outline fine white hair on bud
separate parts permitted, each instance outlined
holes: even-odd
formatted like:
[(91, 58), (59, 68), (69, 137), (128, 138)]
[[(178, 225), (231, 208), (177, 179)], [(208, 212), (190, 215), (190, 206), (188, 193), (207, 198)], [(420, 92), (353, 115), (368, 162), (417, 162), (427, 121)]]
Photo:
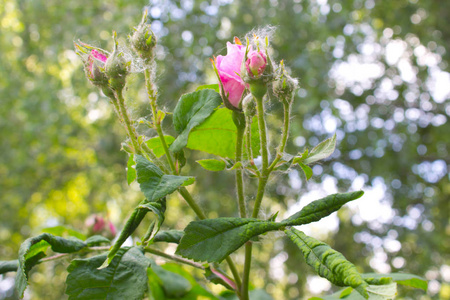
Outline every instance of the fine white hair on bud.
[(258, 46), (263, 49), (265, 49), (266, 43), (266, 38), (270, 41), (274, 35), (275, 32), (277, 28), (276, 26), (268, 25), (263, 27), (258, 27), (253, 29), (245, 35), (246, 40), (248, 40), (250, 44), (254, 47), (258, 47)]

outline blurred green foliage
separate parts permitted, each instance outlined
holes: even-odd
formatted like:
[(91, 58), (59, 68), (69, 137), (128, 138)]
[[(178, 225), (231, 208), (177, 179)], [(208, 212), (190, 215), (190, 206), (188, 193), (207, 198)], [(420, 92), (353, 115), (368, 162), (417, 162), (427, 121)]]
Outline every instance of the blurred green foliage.
[[(406, 299), (450, 299), (449, 153), (449, 94), (450, 29), (447, 25), (450, 9), (449, 1), (376, 1), (372, 0), (320, 1), (295, 0), (209, 1), (92, 1), (48, 1), (2, 0), (0, 7), (0, 87), (2, 108), (0, 112), (0, 259), (16, 259), (19, 245), (26, 238), (40, 233), (43, 228), (60, 224), (68, 224), (81, 231), (88, 231), (83, 222), (92, 212), (108, 216), (120, 229), (122, 220), (142, 197), (135, 185), (127, 186), (125, 168), (128, 155), (118, 150), (125, 135), (115, 118), (106, 98), (84, 78), (81, 62), (75, 54), (71, 43), (78, 39), (107, 49), (112, 47), (111, 31), (116, 30), (123, 39), (140, 20), (142, 10), (146, 4), (158, 42), (156, 54), (158, 66), (159, 104), (171, 112), (181, 94), (215, 81), (209, 58), (224, 53), (225, 43), (257, 27), (276, 26), (271, 42), (275, 61), (284, 59), (293, 76), (299, 77), (301, 86), (293, 107), (293, 120), (288, 151), (293, 154), (315, 145), (336, 131), (339, 143), (333, 158), (313, 168), (313, 178), (306, 184), (299, 184), (300, 173), (281, 174), (270, 184), (268, 196), (263, 205), (267, 215), (280, 211), (280, 217), (308, 190), (338, 188), (341, 192), (353, 188), (372, 189), (371, 195), (393, 209), (373, 219), (346, 208), (340, 214), (339, 228), (321, 235), (326, 241), (364, 271), (381, 270), (403, 271), (426, 276), (431, 281), (428, 295), (409, 290), (401, 290)], [(253, 281), (256, 287), (264, 287), (277, 299), (300, 299), (311, 295), (306, 284), (314, 278), (304, 276), (310, 272), (298, 250), (286, 239), (257, 244), (254, 248), (261, 265), (256, 260)], [(193, 193), (210, 217), (234, 216), (236, 209), (233, 173), (204, 173), (192, 159), (208, 158), (192, 150), (186, 153), (189, 162), (184, 171), (197, 177)], [(63, 299), (66, 260), (40, 267), (31, 275), (31, 286), (26, 297), (30, 299)], [(150, 114), (140, 76), (134, 75), (129, 80), (127, 98), (135, 119)], [(176, 195), (168, 199), (166, 226), (182, 229), (194, 218)], [(281, 124), (281, 104), (270, 102), (269, 120), (272, 140), (277, 138)], [(0, 277), (0, 299), (16, 299), (8, 285), (12, 277)], [(138, 129), (150, 137), (155, 134), (143, 128)], [(167, 117), (167, 133), (174, 132)], [(366, 195), (365, 202), (377, 201)], [(252, 199), (252, 190), (248, 189), (248, 200)], [(275, 239), (276, 235), (270, 234), (265, 239)]]

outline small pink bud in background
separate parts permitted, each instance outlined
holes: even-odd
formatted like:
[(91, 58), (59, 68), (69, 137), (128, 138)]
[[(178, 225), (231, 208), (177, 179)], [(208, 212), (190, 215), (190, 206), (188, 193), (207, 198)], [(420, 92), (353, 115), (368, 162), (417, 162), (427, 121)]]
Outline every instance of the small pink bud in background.
[(247, 71), (249, 76), (254, 77), (258, 77), (262, 75), (266, 67), (267, 63), (267, 59), (265, 54), (261, 51), (251, 51), (248, 55), (248, 57), (246, 63), (245, 63)]
[(117, 231), (114, 225), (110, 220), (108, 223), (110, 233), (113, 235), (111, 236), (115, 236), (117, 233)]
[(106, 237), (111, 239), (114, 238), (117, 233), (117, 231), (115, 227), (112, 222), (106, 219), (99, 215), (95, 214), (94, 214), (92, 215), (91, 215), (86, 219), (85, 224), (89, 236), (96, 235), (102, 235)]

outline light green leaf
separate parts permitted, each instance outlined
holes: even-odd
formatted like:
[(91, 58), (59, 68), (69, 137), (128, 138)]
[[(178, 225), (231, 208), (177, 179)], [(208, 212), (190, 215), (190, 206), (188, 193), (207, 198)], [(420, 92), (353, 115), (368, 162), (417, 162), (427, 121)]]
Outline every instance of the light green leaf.
[(101, 255), (92, 257), (85, 259), (76, 259), (72, 261), (68, 268), (69, 275), (66, 280), (67, 287), (66, 294), (69, 295), (69, 300), (82, 300), (105, 299), (111, 300), (136, 299), (143, 299), (144, 295), (147, 290), (147, 268), (149, 264), (149, 260), (145, 257), (143, 253), (139, 248), (134, 247), (132, 248), (121, 248), (108, 267), (102, 269), (98, 269), (107, 256)]
[(320, 143), (310, 151), (304, 160), (302, 156), (302, 162), (305, 164), (310, 164), (326, 158), (328, 157), (334, 152), (336, 144), (336, 134), (330, 138)]
[(421, 289), (425, 291), (427, 291), (428, 285), (428, 283), (426, 279), (422, 277), (416, 275), (404, 273), (396, 273), (382, 274), (370, 273), (366, 273), (361, 276), (367, 281), (372, 280), (370, 279), (390, 278), (399, 284), (407, 286)]
[(342, 254), (334, 250), (328, 245), (304, 234), (304, 233), (298, 230), (292, 228), (285, 231), (289, 238), (299, 247), (303, 254), (308, 265), (314, 268), (318, 275), (327, 279), (334, 284), (340, 286), (350, 286), (357, 290), (366, 300), (369, 297), (366, 289), (369, 285), (363, 279), (353, 264), (346, 260)]
[(173, 114), (173, 122), (175, 129), (179, 134), (179, 135), (172, 144), (170, 148), (171, 152), (178, 152), (187, 145), (189, 135), (192, 129), (204, 122), (222, 102), (222, 100), (219, 94), (213, 90), (209, 89), (204, 89), (195, 92), (183, 95), (178, 102)]
[[(158, 157), (158, 158), (164, 155), (165, 153), (161, 140), (159, 137), (153, 137), (145, 142), (150, 149), (152, 150), (156, 157)], [(167, 145), (170, 146), (173, 142), (175, 139), (175, 138), (169, 135), (164, 135), (164, 138)]]
[(174, 243), (178, 244), (180, 241), (184, 233), (183, 231), (177, 230), (170, 230), (166, 231), (161, 231), (156, 234), (153, 239), (153, 242), (161, 242)]
[(220, 262), (227, 256), (236, 250), (253, 237), (271, 230), (275, 230), (279, 228), (280, 224), (272, 222), (262, 221), (257, 219), (243, 218), (217, 218), (191, 222), (184, 230), (185, 233), (178, 246), (176, 253), (183, 256), (197, 261)]
[(19, 261), (17, 260), (13, 260), (9, 261), (0, 261), (0, 274), (3, 274), (9, 272), (16, 272), (18, 269), (19, 265)]
[(86, 247), (86, 243), (76, 238), (66, 239), (48, 233), (44, 233), (34, 237), (30, 238), (24, 241), (20, 247), (19, 252), (19, 267), (16, 276), (16, 288), (20, 297), (23, 297), (23, 294), (27, 286), (28, 274), (31, 268), (37, 264), (39, 259), (45, 257), (45, 252), (49, 246), (54, 252), (63, 253), (71, 253), (76, 252)]
[(166, 175), (155, 165), (140, 155), (136, 155), (136, 162), (137, 180), (140, 186), (140, 188), (149, 202), (155, 202), (160, 199), (173, 192), (180, 187), (192, 184), (194, 181), (193, 177), (170, 175)]
[(364, 193), (363, 191), (359, 191), (355, 192), (337, 194), (333, 194), (321, 199), (314, 201), (306, 206), (300, 211), (296, 213), (287, 219), (284, 220), (280, 223), (290, 226), (307, 224), (313, 222), (315, 222), (329, 215), (335, 211), (339, 210), (343, 205), (350, 201), (360, 198)]
[(369, 299), (372, 300), (389, 300), (394, 299), (397, 293), (397, 283), (393, 282), (392, 283), (384, 285), (369, 285), (366, 289), (369, 295)]
[[(226, 108), (219, 108), (213, 112), (211, 116), (206, 119), (204, 123), (192, 130), (188, 138), (187, 148), (204, 152), (227, 158), (235, 159), (235, 147), (237, 130), (232, 118), (232, 111)], [(258, 125), (256, 121), (254, 121), (251, 128), (252, 134), (251, 142), (252, 150), (255, 156), (259, 156), (259, 138)]]
[(211, 89), (217, 92), (218, 94), (219, 92), (219, 85), (217, 84), (207, 84), (209, 85), (204, 85), (197, 87), (196, 91), (202, 90), (205, 89)]
[(135, 167), (134, 154), (130, 154), (127, 164), (127, 182), (129, 186), (136, 178), (136, 171)]
[(148, 281), (149, 289), (149, 294), (150, 300), (166, 299), (165, 298), (163, 287), (162, 288), (163, 283), (162, 281), (151, 267), (150, 266), (147, 270)]
[(205, 159), (196, 161), (198, 163), (205, 169), (211, 171), (220, 171), (225, 170), (226, 166), (226, 164), (225, 162), (221, 160), (211, 159)]
[(48, 233), (53, 235), (62, 237), (66, 238), (71, 237), (69, 236), (75, 237), (81, 240), (85, 240), (87, 238), (84, 234), (77, 231), (69, 227), (60, 225), (61, 226), (48, 227), (43, 229), (42, 232), (44, 233)]
[(308, 166), (300, 162), (297, 164), (300, 166), (304, 173), (306, 177), (306, 180), (308, 180), (312, 177), (313, 173), (312, 169)]

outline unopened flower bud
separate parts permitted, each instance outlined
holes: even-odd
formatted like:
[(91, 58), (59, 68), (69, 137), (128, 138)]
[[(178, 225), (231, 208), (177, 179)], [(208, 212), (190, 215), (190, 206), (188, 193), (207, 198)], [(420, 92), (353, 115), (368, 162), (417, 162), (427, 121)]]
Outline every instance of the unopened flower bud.
[(91, 46), (80, 41), (78, 43), (74, 43), (76, 49), (76, 53), (80, 56), (84, 64), (86, 76), (92, 84), (101, 88), (108, 88), (108, 78), (105, 72), (105, 64), (108, 58), (109, 53), (102, 49)]
[(291, 102), (295, 91), (298, 87), (298, 80), (290, 76), (285, 70), (283, 61), (281, 61), (278, 73), (277, 78), (273, 83), (273, 90), (274, 94), (278, 97), (280, 101), (284, 101)]
[(248, 54), (248, 56), (245, 65), (249, 76), (255, 78), (259, 78), (263, 73), (266, 67), (267, 63), (267, 59), (265, 54), (261, 51), (253, 51)]
[(254, 117), (252, 116), (256, 115), (257, 110), (256, 109), (256, 104), (252, 95), (250, 94), (244, 98), (242, 102), (243, 102), (242, 105), (245, 116), (250, 117)]
[(140, 57), (147, 63), (151, 61), (153, 57), (153, 50), (156, 45), (157, 40), (151, 28), (150, 24), (146, 24), (147, 14), (146, 11), (140, 24), (135, 28), (134, 27), (135, 32), (130, 38), (130, 42), (133, 48)]
[(106, 237), (111, 239), (114, 238), (117, 233), (117, 231), (115, 227), (111, 221), (107, 220), (105, 220), (102, 216), (94, 214), (88, 217), (85, 222), (85, 225), (87, 229), (88, 233), (88, 235), (102, 235)]
[(113, 52), (107, 60), (105, 66), (105, 72), (109, 79), (109, 83), (112, 89), (119, 91), (123, 89), (125, 85), (126, 81), (126, 77), (128, 74), (129, 67), (131, 62), (126, 60), (123, 52), (118, 51), (118, 44), (115, 31), (113, 34), (115, 44)]

